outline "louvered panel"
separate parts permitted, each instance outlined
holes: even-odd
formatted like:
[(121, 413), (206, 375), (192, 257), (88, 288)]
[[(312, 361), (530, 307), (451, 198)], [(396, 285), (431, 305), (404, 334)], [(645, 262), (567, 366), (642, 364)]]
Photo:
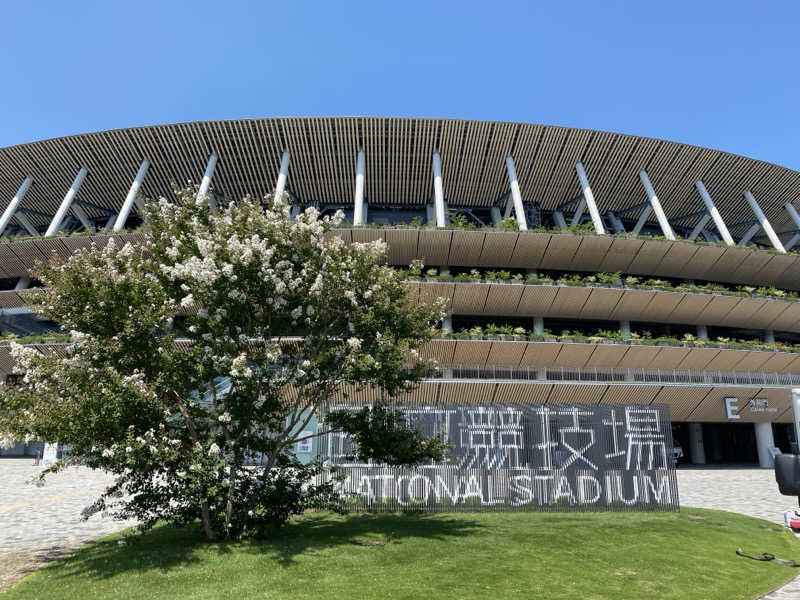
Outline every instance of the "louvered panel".
[(558, 286), (557, 290), (557, 294), (546, 316), (551, 317), (571, 317), (579, 314), (586, 302), (591, 292), (591, 288), (563, 286)]
[(647, 197), (637, 173), (646, 167), (651, 158), (657, 150), (661, 142), (656, 140), (642, 138), (637, 140), (636, 146), (619, 172), (619, 176), (614, 186), (610, 191), (610, 195), (616, 199), (613, 206), (614, 210), (633, 204), (646, 201)]
[(790, 353), (780, 352), (776, 352), (773, 356), (766, 361), (760, 368), (760, 370), (771, 372), (776, 372), (781, 371), (787, 367), (792, 362), (793, 362), (797, 355)]
[(652, 367), (664, 370), (668, 370), (675, 369), (688, 354), (690, 350), (689, 348), (675, 347), (663, 347), (654, 360)]
[(335, 237), (341, 238), (346, 244), (350, 244), (352, 241), (352, 232), (355, 230), (349, 229), (332, 229), (325, 233), (324, 238), (326, 241), (330, 241)]
[(530, 166), (526, 165), (522, 169), (516, 168), (523, 199), (530, 201), (540, 202), (544, 209), (553, 210), (557, 203), (552, 199), (546, 196), (547, 186), (557, 165), (557, 160), (563, 149), (569, 134), (569, 129), (561, 127), (545, 126), (541, 144), (534, 162)]
[(654, 291), (656, 292), (651, 292), (653, 297), (647, 306), (647, 311), (643, 319), (644, 321), (666, 322), (678, 322), (671, 316), (674, 310), (686, 299), (687, 295), (673, 292)]
[[(662, 141), (657, 150), (648, 163), (646, 167), (646, 171), (651, 182), (663, 206), (667, 206), (682, 211), (683, 207), (674, 205), (666, 204), (667, 194), (674, 186), (675, 171), (673, 167), (675, 161), (679, 154), (682, 145), (672, 142)], [(677, 216), (677, 213), (671, 213), (667, 210), (667, 217)]]
[(650, 405), (661, 390), (661, 386), (610, 385), (605, 393), (599, 401), (599, 405)]
[[(560, 269), (564, 270), (573, 268), (573, 259), (580, 245), (582, 236), (576, 235), (553, 235), (540, 264), (541, 268), (552, 269)], [(582, 255), (575, 258), (574, 264), (578, 264), (581, 261)]]
[(33, 266), (36, 261), (41, 261), (46, 260), (47, 256), (40, 248), (38, 240), (20, 240), (9, 246), (10, 250), (16, 255), (20, 262), (29, 267)]
[(734, 366), (734, 371), (747, 372), (751, 372), (761, 370), (764, 364), (773, 357), (776, 353), (772, 351), (743, 351), (744, 355), (741, 361)]
[(9, 348), (7, 347), (0, 347), (0, 371), (5, 374), (17, 373), (16, 361), (11, 357)]
[(419, 235), (419, 231), (410, 229), (387, 229), (385, 232), (385, 238), (388, 245), (388, 251), (387, 255), (389, 264), (407, 267), (413, 261), (417, 258), (417, 250)]
[[(704, 204), (695, 186), (696, 181), (701, 178), (713, 164), (720, 154), (718, 151), (691, 147), (686, 148), (694, 154), (691, 163), (674, 188), (668, 194), (665, 199), (678, 205), (690, 207), (686, 212), (691, 212), (704, 209)], [(713, 223), (706, 226), (713, 227)]]
[(627, 346), (615, 344), (598, 344), (595, 350), (585, 365), (590, 368), (615, 368), (623, 358), (629, 349)]
[(513, 268), (525, 268), (534, 269), (539, 266), (546, 252), (547, 247), (552, 236), (548, 234), (532, 233), (528, 233), (523, 235), (519, 235), (515, 245), (511, 256), (508, 261), (507, 266)]
[[(501, 183), (499, 177), (495, 178), (491, 185), (487, 185), (488, 181), (484, 178), (487, 168), (490, 140), (493, 134), (493, 124), (488, 122), (477, 122), (471, 121), (466, 124), (466, 131), (460, 156), (459, 181), (459, 186), (454, 198), (457, 203), (469, 205), (481, 205), (488, 206), (499, 196)], [(490, 171), (494, 172), (498, 170), (496, 165), (492, 165)]]
[(546, 316), (557, 294), (559, 288), (554, 286), (534, 285), (527, 285), (525, 287), (518, 306), (518, 316)]
[(527, 348), (527, 342), (511, 341), (499, 341), (492, 344), (487, 360), (487, 365), (508, 366), (518, 366)]
[(680, 272), (693, 262), (693, 256), (697, 253), (699, 246), (686, 242), (678, 242), (671, 245), (662, 258), (657, 268), (658, 272)]
[(709, 393), (713, 389), (709, 386), (664, 386), (656, 396), (652, 400), (651, 404), (668, 404), (670, 412), (670, 417), (673, 422), (687, 420), (689, 416), (692, 412)]
[(714, 267), (713, 267), (726, 250), (724, 248), (712, 246), (700, 246), (693, 256), (690, 262), (683, 267), (686, 278), (701, 278), (705, 279), (706, 274), (713, 274), (709, 276), (713, 279)]
[(433, 406), (437, 405), (437, 398), (440, 388), (448, 384), (424, 381), (418, 385), (416, 389), (409, 393), (398, 395), (396, 401), (398, 405), (407, 406)]
[[(591, 140), (581, 159), (600, 212), (604, 213), (609, 209), (606, 197), (599, 194), (603, 188), (600, 183), (604, 176), (608, 174), (606, 163), (613, 152), (619, 137), (615, 134), (604, 132), (592, 132)], [(580, 192), (580, 186), (578, 182), (576, 194)]]
[(492, 343), (491, 341), (465, 340), (457, 340), (453, 360), (454, 364), (461, 365), (480, 366), (485, 365)]
[(656, 268), (663, 258), (671, 244), (667, 244), (654, 240), (645, 240), (634, 258), (628, 268), (631, 273), (642, 274), (651, 274), (657, 272)]
[(776, 416), (781, 415), (791, 408), (791, 393), (789, 389), (762, 388), (751, 397), (760, 399), (766, 399), (768, 408), (771, 412), (754, 412), (750, 410), (749, 401), (750, 397), (741, 395), (737, 396), (740, 400), (739, 405), (744, 407), (740, 413), (742, 419), (748, 422), (761, 423), (768, 423), (776, 421)]
[(657, 367), (656, 356), (660, 353), (661, 348), (653, 346), (637, 345), (632, 345), (620, 361), (618, 365), (619, 368), (649, 368), (655, 364)]
[(545, 195), (556, 205), (571, 199), (581, 191), (574, 165), (580, 160), (587, 148), (591, 135), (590, 130), (570, 130), (568, 138), (556, 164), (547, 189)]
[(555, 384), (547, 400), (547, 405), (570, 405), (574, 404), (583, 405), (597, 405), (609, 386), (605, 385), (561, 384)]
[(532, 177), (544, 147), (543, 140), (546, 127), (526, 124), (521, 124), (513, 127), (509, 130), (510, 136), (507, 147), (502, 154), (496, 155), (497, 161), (503, 174), (505, 184), (502, 188), (503, 192), (510, 189), (505, 161), (507, 156), (513, 157), (522, 195), (524, 201), (533, 200), (526, 196), (526, 188), (522, 186)]
[(721, 350), (714, 348), (692, 348), (677, 366), (678, 369), (686, 369), (695, 371), (704, 370), (707, 366), (721, 351)]
[(516, 241), (520, 234), (513, 232), (487, 232), (485, 237), (480, 259), (476, 266), (504, 266), (508, 264), (512, 252), (516, 244)]
[(713, 271), (717, 276), (723, 280), (730, 280), (733, 276), (734, 272), (753, 251), (749, 249), (742, 248), (728, 247), (725, 251), (719, 258), (713, 266)]
[(0, 263), (6, 275), (12, 277), (17, 276), (21, 276), (27, 273), (28, 269), (34, 265), (30, 264), (27, 265), (20, 261), (16, 254), (11, 249), (9, 244), (0, 244)]
[(739, 400), (738, 405), (740, 409), (739, 413), (740, 419), (745, 419), (747, 401), (759, 392), (761, 388), (727, 387), (712, 388), (708, 394), (688, 416), (692, 421), (707, 422), (724, 422), (728, 421), (726, 408), (723, 400), (727, 397), (733, 397)]
[(476, 382), (462, 383), (458, 383), (444, 383), (441, 387), (439, 397), (439, 403), (446, 405), (450, 404), (455, 405), (487, 405), (492, 403), (497, 383), (480, 383)]
[(405, 284), (407, 289), (407, 292), (412, 302), (416, 303), (420, 303), (420, 290), (422, 283), (408, 280)]
[(449, 254), (450, 243), (452, 231), (421, 230), (419, 235), (418, 246), (418, 253), (426, 265), (446, 265)]
[(800, 355), (795, 354), (795, 359), (782, 368), (779, 372), (792, 373), (800, 373)]
[(800, 303), (796, 302), (792, 302), (786, 310), (770, 324), (770, 328), (781, 331), (788, 330), (795, 330), (798, 326), (798, 322), (800, 322)]
[(605, 288), (593, 288), (591, 291), (578, 316), (582, 319), (606, 319), (608, 316), (613, 311), (622, 295), (622, 290)]
[(800, 289), (800, 257), (794, 257), (794, 262), (790, 265), (786, 269), (777, 280), (775, 286), (787, 289)]
[(440, 120), (437, 124), (440, 129), (440, 140), (438, 146), (442, 162), (442, 178), (445, 200), (450, 205), (460, 204), (459, 183), (462, 144), (467, 122), (452, 120)]
[(631, 264), (643, 244), (643, 240), (617, 238), (612, 240), (611, 244), (605, 255), (603, 260), (599, 267), (599, 271), (604, 272), (628, 272)]
[(450, 365), (454, 364), (453, 357), (455, 349), (455, 340), (433, 340), (426, 343), (422, 348), (420, 352), (421, 356), (426, 359), (435, 359), (441, 365)]
[(555, 359), (559, 353), (563, 344), (556, 342), (532, 342), (529, 343), (521, 360), (521, 366), (548, 366), (553, 365)]
[(650, 315), (649, 305), (654, 298), (658, 296), (655, 292), (644, 290), (625, 290), (616, 306), (609, 316), (613, 319), (617, 319), (633, 321), (643, 320), (645, 315)]
[(765, 300), (755, 314), (749, 317), (752, 327), (763, 329), (772, 329), (772, 323), (777, 319), (787, 310), (791, 307), (791, 304), (783, 301), (771, 300)]
[(26, 305), (26, 301), (21, 298), (18, 293), (12, 290), (7, 291), (0, 291), (0, 308), (4, 309), (21, 307)]
[(491, 284), (486, 301), (485, 310), (486, 314), (505, 316), (512, 316), (516, 314), (517, 307), (525, 287), (523, 284)]
[(760, 275), (762, 268), (770, 261), (771, 256), (765, 252), (752, 252), (738, 267), (733, 273), (732, 278), (737, 281), (749, 281)]
[(552, 366), (561, 367), (575, 367), (580, 368), (584, 367), (597, 346), (593, 344), (575, 343), (563, 343), (561, 350), (554, 360)]
[[(776, 254), (772, 254), (769, 261), (759, 269), (758, 276), (769, 281), (778, 281), (791, 265), (793, 265), (798, 257)], [(796, 287), (800, 282), (795, 282), (794, 287)]]
[(713, 295), (700, 314), (695, 320), (689, 322), (693, 322), (704, 323), (712, 325), (722, 324), (726, 316), (742, 302), (742, 298), (729, 296), (721, 296)]
[(607, 252), (611, 245), (612, 239), (607, 236), (592, 235), (582, 236), (579, 247), (574, 256), (573, 265), (580, 263), (580, 269), (586, 269), (592, 271), (600, 271), (599, 267), (604, 261)]
[(483, 247), (484, 239), (486, 234), (484, 232), (460, 231), (452, 231), (452, 236), (447, 264), (454, 266), (473, 266), (478, 264)]
[[(454, 283), (423, 283), (420, 287), (420, 303), (425, 304), (432, 304), (440, 297), (444, 298), (448, 300), (453, 297), (454, 289)], [(449, 301), (447, 309), (449, 311)]]
[[(763, 327), (776, 317), (774, 307), (769, 307), (770, 301), (764, 299), (743, 297), (741, 301), (731, 308), (726, 314), (717, 316), (717, 321), (724, 326), (733, 326), (754, 328), (759, 326)], [(786, 309), (784, 307), (780, 307), (781, 311)], [(773, 308), (773, 311), (769, 311), (768, 308)], [(775, 304), (781, 304), (777, 302), (771, 302)]]
[(679, 323), (695, 323), (699, 322), (699, 318), (706, 306), (711, 302), (712, 296), (701, 294), (684, 294), (680, 301), (672, 312), (669, 318), (672, 322)]
[(452, 309), (453, 314), (464, 315), (477, 315), (484, 314), (484, 308), (489, 290), (489, 285), (484, 283), (456, 283), (453, 294)]
[(354, 228), (352, 231), (352, 241), (356, 243), (369, 243), (378, 240), (385, 240), (385, 230), (373, 229)]
[(535, 384), (499, 383), (495, 391), (494, 402), (495, 405), (513, 405), (517, 404), (528, 405), (541, 405), (545, 403), (553, 386), (552, 384)]
[(712, 371), (732, 371), (737, 370), (736, 367), (749, 353), (749, 351), (741, 350), (723, 349), (706, 365), (705, 369)]

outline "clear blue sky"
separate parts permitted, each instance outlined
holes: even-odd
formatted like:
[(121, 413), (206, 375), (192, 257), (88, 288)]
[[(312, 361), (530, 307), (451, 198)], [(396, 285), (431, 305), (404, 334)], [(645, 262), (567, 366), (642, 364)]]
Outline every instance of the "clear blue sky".
[(741, 1), (539, 2), (411, 2), (328, 2), (149, 1), (44, 1), (3, 3), (4, 36), (0, 62), (5, 86), (0, 97), (0, 146), (63, 135), (121, 127), (180, 121), (265, 116), (324, 115), (426, 116), (521, 121), (601, 129), (658, 137), (726, 150), (800, 169), (800, 2)]

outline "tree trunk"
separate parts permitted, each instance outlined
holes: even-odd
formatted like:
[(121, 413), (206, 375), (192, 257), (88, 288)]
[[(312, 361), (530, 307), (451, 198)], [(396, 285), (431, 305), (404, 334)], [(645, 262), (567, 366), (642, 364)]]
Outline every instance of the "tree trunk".
[(204, 531), (208, 540), (215, 541), (216, 537), (212, 528), (210, 515), (209, 506), (207, 501), (202, 501), (200, 507), (201, 505), (201, 514)]

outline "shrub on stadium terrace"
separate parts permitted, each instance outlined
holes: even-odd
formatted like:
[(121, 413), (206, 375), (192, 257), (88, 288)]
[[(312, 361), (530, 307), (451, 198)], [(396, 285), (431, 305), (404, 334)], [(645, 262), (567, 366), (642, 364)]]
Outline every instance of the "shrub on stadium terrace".
[[(385, 243), (347, 244), (329, 232), (339, 219), (321, 219), (313, 207), (292, 219), (285, 198), (268, 199), (268, 205), (245, 198), (212, 215), (204, 198), (196, 201), (193, 190), (178, 191), (178, 202), (148, 202), (143, 244), (80, 250), (65, 262), (40, 263), (36, 276), (47, 285), (45, 293), (29, 295), (36, 312), (63, 325), (75, 342), (62, 356), (46, 356), (17, 344), (12, 351), (25, 378), (0, 395), (0, 439), (36, 438), (68, 445), (74, 458), (55, 464), (51, 471), (76, 462), (115, 473), (117, 482), (96, 501), (94, 510), (110, 511), (120, 518), (135, 518), (146, 528), (161, 520), (183, 524), (201, 520), (208, 539), (232, 539), (257, 534), (312, 506), (339, 510), (343, 503), (329, 477), (316, 478), (326, 466), (318, 463), (303, 465), (293, 453), (298, 442), (336, 430), (352, 434), (360, 457), (407, 467), (444, 457), (440, 439), (426, 439), (386, 401), (348, 417), (335, 408), (347, 400), (348, 391), (371, 386), (388, 398), (410, 390), (429, 366), (419, 358), (418, 347), (432, 336), (434, 326), (442, 317), (442, 301), (420, 307), (408, 297), (404, 276), (381, 264)], [(314, 415), (327, 414), (327, 421), (308, 431)]]

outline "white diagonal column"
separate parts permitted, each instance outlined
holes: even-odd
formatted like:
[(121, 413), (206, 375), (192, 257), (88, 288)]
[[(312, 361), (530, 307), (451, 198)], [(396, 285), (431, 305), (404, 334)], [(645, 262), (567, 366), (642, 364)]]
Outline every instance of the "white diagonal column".
[(95, 227), (91, 222), (88, 215), (84, 210), (82, 206), (77, 202), (73, 202), (71, 209), (73, 213), (78, 219), (87, 231), (94, 233), (95, 231)]
[(434, 152), (432, 157), (433, 167), (434, 199), (434, 208), (436, 227), (446, 227), (446, 218), (441, 169), (441, 161), (439, 152)]
[[(800, 215), (795, 208), (791, 202), (785, 204), (785, 208), (798, 229), (800, 231)], [(788, 252), (800, 239), (800, 233), (795, 233), (792, 237), (787, 244), (783, 245)]]
[(781, 253), (785, 253), (786, 251), (777, 235), (758, 204), (750, 190), (746, 190), (744, 193), (745, 198), (753, 211), (762, 228), (766, 234), (775, 249)]
[(675, 236), (653, 187), (646, 172), (643, 169), (639, 171), (639, 177), (644, 187), (651, 205), (652, 209), (656, 216), (663, 234), (669, 240), (676, 240)]
[(519, 185), (513, 159), (511, 156), (507, 156), (506, 163), (511, 193), (516, 219), (518, 224), (519, 230), (526, 230), (528, 229)]
[(643, 209), (638, 220), (635, 225), (631, 231), (633, 233), (638, 235), (641, 231), (653, 210), (651, 205), (647, 204)]
[(356, 176), (355, 189), (354, 208), (353, 225), (364, 225), (364, 197), (365, 175), (365, 155), (363, 150), (359, 150), (357, 155)]
[(18, 210), (15, 215), (15, 217), (17, 220), (29, 234), (36, 236), (40, 235), (39, 231), (36, 228), (24, 212)]
[(0, 236), (4, 233), (11, 219), (17, 210), (22, 200), (30, 187), (32, 183), (32, 178), (28, 175), (24, 180), (20, 187), (12, 199), (0, 218)]
[(290, 160), (290, 155), (288, 150), (284, 150), (281, 160), (278, 178), (276, 184), (275, 192), (276, 198), (281, 198), (285, 190), (288, 177), (288, 172)]
[(757, 222), (750, 227), (740, 239), (737, 245), (740, 246), (744, 246), (748, 244), (756, 233), (757, 233), (761, 226)]
[(705, 227), (708, 222), (711, 218), (707, 211), (700, 219), (697, 224), (691, 232), (687, 239), (690, 241), (694, 241), (700, 233)]
[(77, 194), (80, 187), (83, 182), (88, 171), (84, 166), (79, 171), (64, 198), (46, 232), (45, 237), (55, 235), (59, 230), (61, 225)]
[(212, 194), (209, 193), (211, 183), (214, 173), (217, 160), (217, 155), (212, 152), (207, 163), (207, 166), (196, 197), (196, 203), (199, 204), (205, 199), (207, 202), (212, 213), (216, 211), (216, 202)]
[(704, 202), (707, 210), (713, 221), (718, 232), (727, 245), (734, 247), (735, 243), (724, 221), (701, 180), (696, 180), (695, 186)]
[[(598, 208), (586, 175), (585, 170), (581, 162), (577, 162), (575, 166), (583, 193), (583, 199), (589, 211), (596, 233), (602, 235), (606, 233)], [(573, 221), (573, 225), (578, 224)]]
[(119, 214), (116, 219), (113, 226), (113, 231), (117, 232), (124, 228), (128, 217), (134, 203), (139, 193), (145, 176), (149, 167), (149, 161), (145, 158), (140, 165), (134, 180), (131, 185), (128, 193), (124, 201)]

